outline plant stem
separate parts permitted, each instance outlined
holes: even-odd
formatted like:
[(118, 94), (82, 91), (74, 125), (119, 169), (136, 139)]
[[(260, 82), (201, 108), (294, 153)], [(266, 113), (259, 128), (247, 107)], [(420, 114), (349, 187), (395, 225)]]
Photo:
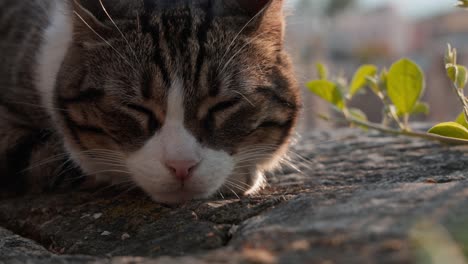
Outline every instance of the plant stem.
[(452, 145), (468, 145), (468, 140), (453, 138), (441, 136), (434, 134), (425, 133), (409, 131), (402, 131), (385, 127), (380, 125), (364, 121), (361, 121), (350, 117), (346, 119), (351, 123), (360, 126), (386, 133), (396, 135), (401, 135), (418, 138), (426, 139)]
[(411, 129), (409, 125), (409, 123), (410, 115), (408, 114), (404, 114), (404, 130), (407, 131), (411, 131)]
[(407, 130), (409, 127), (401, 122), (401, 121), (396, 113), (391, 109), (392, 105), (392, 104), (389, 98), (382, 92), (378, 92), (377, 94), (376, 92), (377, 97), (381, 100), (384, 105), (384, 110), (390, 119), (391, 119), (403, 130)]
[(462, 89), (458, 89), (454, 83), (454, 88), (455, 88), (459, 99), (463, 106), (464, 111), (466, 119), (467, 117), (468, 119), (468, 102), (466, 98)]

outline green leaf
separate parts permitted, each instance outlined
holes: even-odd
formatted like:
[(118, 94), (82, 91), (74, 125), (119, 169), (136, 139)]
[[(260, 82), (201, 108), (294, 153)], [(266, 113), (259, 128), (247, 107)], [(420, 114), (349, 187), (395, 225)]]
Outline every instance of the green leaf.
[(454, 48), (449, 44), (446, 45), (448, 46), (447, 48), (444, 59), (446, 65), (449, 64), (456, 65), (457, 63), (457, 50)]
[(435, 126), (428, 131), (428, 133), (435, 134), (442, 136), (453, 138), (466, 139), (468, 139), (468, 129), (461, 125), (455, 122), (445, 122), (447, 123), (442, 123)]
[(421, 114), (428, 115), (430, 111), (430, 108), (428, 104), (423, 102), (418, 102), (412, 111), (411, 114)]
[(447, 74), (450, 80), (454, 83), (457, 81), (458, 69), (456, 65), (452, 64), (447, 64), (446, 67)]
[(410, 114), (423, 93), (424, 87), (424, 74), (420, 68), (413, 62), (408, 59), (403, 59), (393, 64), (388, 73), (388, 79), (387, 83), (388, 87), (388, 95), (398, 110), (400, 112), (404, 114)]
[[(410, 114), (412, 115), (421, 114), (428, 115), (430, 111), (430, 108), (428, 104), (423, 102), (417, 102), (417, 103), (413, 109)], [(397, 113), (398, 117), (403, 117), (405, 114), (406, 113), (398, 112)]]
[(449, 64), (447, 64), (446, 67), (447, 74), (451, 81), (455, 84), (457, 88), (462, 89), (466, 86), (468, 79), (468, 72), (467, 68), (461, 65)]
[(349, 95), (352, 97), (361, 89), (364, 88), (367, 84), (367, 77), (371, 77), (377, 74), (377, 67), (373, 65), (362, 65), (356, 72), (351, 83)]
[(455, 122), (463, 126), (468, 129), (468, 121), (466, 119), (465, 114), (463, 111), (457, 118)]
[(468, 79), (468, 75), (467, 68), (463, 66), (459, 65), (457, 65), (457, 75), (456, 82), (457, 88), (462, 89), (466, 86)]
[(342, 94), (339, 88), (338, 89), (338, 85), (332, 82), (324, 80), (315, 80), (317, 81), (312, 81), (308, 83), (306, 85), (309, 90), (318, 96), (327, 101), (331, 103), (342, 111), (344, 108), (344, 99)]
[(316, 64), (317, 71), (319, 79), (323, 80), (327, 80), (328, 78), (328, 71), (327, 67), (323, 64), (319, 62), (319, 63)]

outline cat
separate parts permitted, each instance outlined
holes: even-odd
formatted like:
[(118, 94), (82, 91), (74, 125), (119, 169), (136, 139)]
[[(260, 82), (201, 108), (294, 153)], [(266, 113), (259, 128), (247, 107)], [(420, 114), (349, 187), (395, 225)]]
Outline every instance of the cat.
[(138, 186), (157, 202), (176, 203), (223, 194), (247, 195), (258, 191), (264, 184), (264, 174), (277, 166), (288, 149), (300, 109), (300, 96), (291, 61), (284, 47), (285, 22), (283, 0), (1, 0), (0, 5), (0, 189), (5, 193), (43, 192), (63, 188), (79, 188), (83, 185), (116, 184)]

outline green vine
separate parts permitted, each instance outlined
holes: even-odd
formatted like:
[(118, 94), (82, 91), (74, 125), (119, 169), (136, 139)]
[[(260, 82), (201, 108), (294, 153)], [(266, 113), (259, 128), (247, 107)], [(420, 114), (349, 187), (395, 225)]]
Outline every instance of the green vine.
[[(367, 129), (372, 129), (391, 134), (414, 137), (437, 141), (448, 144), (468, 145), (468, 100), (465, 96), (464, 91), (468, 81), (468, 70), (463, 66), (457, 64), (457, 51), (449, 45), (445, 57), (445, 64), (448, 78), (452, 82), (452, 86), (458, 97), (463, 110), (459, 117), (454, 122), (447, 122), (436, 125), (427, 132), (414, 132), (410, 125), (410, 118), (416, 114), (428, 114), (429, 106), (420, 100), (424, 92), (425, 82), (424, 73), (417, 64), (408, 59), (402, 59), (394, 63), (387, 72), (386, 68), (380, 71), (375, 65), (363, 65), (356, 72), (350, 83), (342, 78), (330, 78), (327, 67), (321, 63), (317, 63), (317, 68), (319, 79), (307, 83), (308, 89), (316, 95), (332, 104), (335, 110), (340, 113), (347, 124), (358, 126)], [(380, 124), (369, 122), (366, 116), (362, 110), (354, 108), (348, 106), (356, 94), (366, 88), (370, 89), (381, 101), (384, 105), (382, 123)]]

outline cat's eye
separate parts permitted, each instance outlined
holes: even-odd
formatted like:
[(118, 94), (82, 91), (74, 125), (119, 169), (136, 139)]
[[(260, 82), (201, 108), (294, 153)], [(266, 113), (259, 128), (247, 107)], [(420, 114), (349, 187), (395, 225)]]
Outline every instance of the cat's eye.
[(132, 110), (140, 113), (147, 116), (147, 127), (150, 133), (152, 134), (162, 127), (162, 125), (151, 110), (143, 106), (134, 104), (127, 104), (127, 107)]
[(207, 113), (203, 121), (204, 125), (207, 130), (211, 130), (213, 129), (215, 116), (216, 114), (229, 109), (235, 106), (240, 102), (240, 98), (234, 98), (224, 101), (222, 101), (210, 107), (207, 111)]
[(236, 97), (225, 101), (223, 101), (211, 107), (208, 111), (209, 115), (212, 115), (218, 112), (221, 112), (229, 109), (235, 106), (240, 102), (240, 98)]
[(287, 128), (291, 126), (293, 121), (291, 120), (282, 121), (276, 120), (266, 120), (262, 122), (253, 130), (255, 131), (259, 129), (283, 129)]

